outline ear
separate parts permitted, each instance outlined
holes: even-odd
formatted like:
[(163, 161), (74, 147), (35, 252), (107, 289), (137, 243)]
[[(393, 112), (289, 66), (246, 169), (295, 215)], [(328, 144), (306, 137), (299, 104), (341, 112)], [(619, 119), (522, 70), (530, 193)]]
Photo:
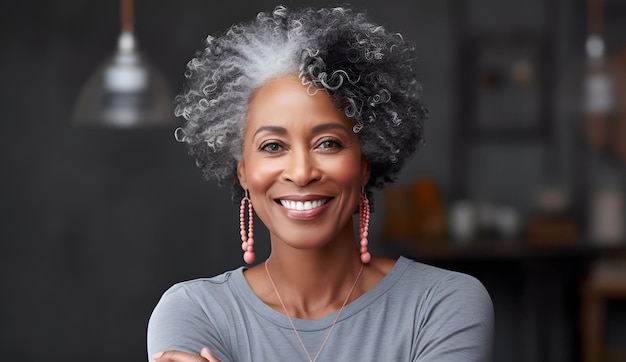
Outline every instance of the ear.
[(246, 176), (245, 175), (245, 164), (243, 160), (240, 160), (237, 165), (237, 176), (240, 184), (243, 189), (246, 190), (248, 189)]
[(370, 178), (371, 174), (371, 165), (369, 161), (365, 155), (361, 155), (361, 184), (363, 188), (366, 186)]

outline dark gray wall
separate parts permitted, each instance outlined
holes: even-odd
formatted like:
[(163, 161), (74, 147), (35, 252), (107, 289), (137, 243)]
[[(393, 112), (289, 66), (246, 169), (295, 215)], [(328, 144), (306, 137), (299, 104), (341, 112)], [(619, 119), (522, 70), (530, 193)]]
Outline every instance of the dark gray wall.
[[(98, 130), (73, 127), (68, 119), (80, 87), (97, 65), (114, 51), (119, 31), (118, 5), (115, 1), (43, 0), (24, 2), (0, 1), (0, 119), (2, 139), (0, 146), (0, 350), (5, 361), (116, 361), (145, 360), (145, 327), (151, 311), (162, 292), (174, 282), (201, 276), (210, 276), (242, 264), (238, 238), (238, 207), (230, 201), (228, 189), (204, 181), (183, 146), (174, 141), (172, 129), (138, 130)], [(457, 0), (372, 0), (353, 3), (368, 10), (372, 19), (416, 42), (419, 55), (415, 65), (424, 85), (424, 97), (432, 115), (426, 130), (428, 145), (410, 161), (398, 182), (406, 184), (421, 176), (433, 176), (441, 183), (445, 198), (452, 194), (455, 120), (463, 120), (457, 109), (458, 83)], [(271, 10), (276, 3), (268, 1), (136, 0), (136, 33), (140, 49), (163, 72), (173, 91), (179, 91), (186, 62), (201, 45), (206, 35), (252, 17), (260, 10)], [(520, 303), (506, 284), (493, 291), (501, 314), (497, 351), (504, 361), (508, 354), (521, 348), (515, 341), (520, 334), (506, 330), (518, 321), (512, 316)], [(558, 18), (560, 46), (558, 55), (563, 62), (580, 53), (574, 34), (580, 34), (579, 14), (582, 2), (560, 1)], [(557, 122), (570, 133), (572, 87), (571, 74), (578, 75), (579, 60), (567, 65), (557, 78), (560, 90)], [(572, 172), (570, 148), (573, 138), (565, 136), (558, 143), (560, 172), (567, 180)], [(495, 10), (475, 13), (478, 24), (501, 19), (502, 2), (476, 1), (478, 8)], [(539, 1), (523, 2), (509, 1), (524, 21), (534, 22), (533, 10)], [(285, 1), (290, 8), (305, 5), (335, 5), (326, 1)], [(374, 240), (373, 248), (392, 256), (397, 253)], [(373, 223), (373, 235), (381, 234), (380, 210)], [(542, 177), (531, 167), (531, 181)]]

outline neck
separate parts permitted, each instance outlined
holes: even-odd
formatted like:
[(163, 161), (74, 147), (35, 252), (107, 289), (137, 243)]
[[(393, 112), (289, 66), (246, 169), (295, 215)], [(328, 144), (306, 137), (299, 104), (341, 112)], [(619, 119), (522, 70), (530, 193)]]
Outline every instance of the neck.
[[(272, 246), (272, 253), (267, 262), (268, 270), (290, 314), (301, 319), (314, 319), (331, 313), (340, 308), (361, 267), (360, 257), (351, 222), (336, 235), (322, 246), (309, 248), (297, 248), (273, 234), (271, 238)], [(269, 283), (264, 283), (265, 302), (282, 313), (282, 309)], [(352, 300), (361, 295), (358, 286), (352, 295)]]
[[(357, 256), (356, 263), (347, 263), (335, 264), (321, 263), (315, 264), (309, 260), (304, 264), (300, 264), (297, 271), (289, 272), (294, 268), (285, 265), (278, 260), (270, 258), (265, 262), (265, 266), (270, 284), (273, 284), (272, 291), (276, 296), (276, 301), (272, 296), (270, 305), (281, 312), (285, 312), (292, 317), (303, 319), (318, 319), (338, 310), (361, 294), (354, 289), (357, 285), (358, 277), (363, 266)], [(350, 299), (346, 299), (351, 291)], [(332, 267), (337, 264), (341, 267)]]
[[(350, 288), (358, 275), (361, 264), (357, 248), (351, 244), (356, 242), (353, 240), (349, 242), (345, 241), (326, 248), (311, 250), (285, 250), (285, 248), (275, 248), (267, 262), (268, 270), (290, 314), (294, 317), (305, 319), (315, 319), (331, 313), (340, 308)], [(268, 288), (271, 306), (282, 312), (280, 305), (273, 297), (273, 290)], [(353, 294), (353, 300), (360, 295), (357, 288)]]
[(291, 243), (281, 239), (276, 235), (271, 235), (272, 252), (271, 253), (270, 270), (276, 281), (289, 284), (289, 288), (301, 289), (305, 291), (310, 288), (316, 288), (317, 285), (331, 287), (335, 284), (342, 284), (346, 278), (349, 282), (358, 271), (360, 264), (360, 256), (351, 221), (331, 239), (318, 246), (307, 248), (294, 247)]
[[(292, 328), (298, 339), (309, 361), (313, 362), (317, 361), (319, 355), (323, 349), (331, 334), (344, 308), (349, 301), (353, 292), (356, 287), (363, 270), (365, 264), (362, 264), (356, 277), (349, 291), (337, 313), (335, 318), (325, 338), (317, 352), (313, 358), (306, 347), (297, 329), (296, 328), (290, 313), (280, 295), (280, 294), (270, 273), (267, 260), (264, 265), (267, 276), (278, 300), (284, 312), (288, 318)], [(304, 316), (300, 316), (302, 319)]]

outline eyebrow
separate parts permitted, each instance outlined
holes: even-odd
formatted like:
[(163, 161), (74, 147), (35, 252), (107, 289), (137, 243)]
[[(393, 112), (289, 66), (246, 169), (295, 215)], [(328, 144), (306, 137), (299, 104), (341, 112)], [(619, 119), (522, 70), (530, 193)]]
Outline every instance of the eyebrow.
[(275, 133), (286, 134), (287, 132), (285, 128), (284, 127), (276, 126), (263, 126), (256, 130), (256, 131), (254, 134), (255, 137), (258, 133), (265, 131)]
[[(316, 133), (330, 129), (340, 129), (344, 131), (348, 132), (348, 128), (343, 125), (336, 123), (326, 123), (328, 124), (323, 124), (313, 127), (312, 132)], [(288, 132), (284, 127), (276, 126), (262, 126), (255, 132), (254, 136), (261, 132), (265, 131), (274, 133), (285, 134)]]
[(326, 123), (328, 124), (323, 124), (313, 127), (313, 132), (315, 133), (326, 130), (331, 129), (339, 129), (343, 130), (347, 132), (349, 131), (348, 128), (341, 124), (335, 123)]

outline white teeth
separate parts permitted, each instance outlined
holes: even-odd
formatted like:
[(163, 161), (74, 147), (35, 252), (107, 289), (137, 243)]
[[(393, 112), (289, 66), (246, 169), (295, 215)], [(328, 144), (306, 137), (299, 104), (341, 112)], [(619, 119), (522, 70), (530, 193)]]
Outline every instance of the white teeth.
[(286, 208), (289, 209), (301, 211), (314, 209), (319, 207), (326, 203), (326, 199), (322, 200), (308, 201), (303, 202), (299, 201), (284, 200), (280, 200), (281, 205)]

